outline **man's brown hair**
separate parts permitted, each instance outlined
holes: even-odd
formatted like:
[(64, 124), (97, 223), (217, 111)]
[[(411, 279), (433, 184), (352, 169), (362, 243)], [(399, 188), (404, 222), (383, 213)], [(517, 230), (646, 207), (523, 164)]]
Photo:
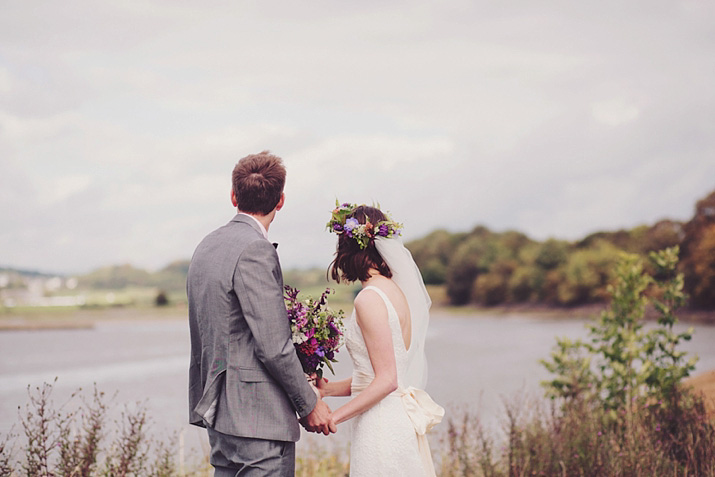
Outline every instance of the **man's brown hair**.
[[(366, 249), (361, 249), (357, 241), (343, 233), (338, 236), (338, 243), (335, 258), (331, 264), (328, 271), (331, 277), (339, 283), (341, 279), (349, 282), (360, 281), (366, 281), (369, 277), (369, 271), (374, 268), (382, 275), (388, 278), (392, 277), (391, 271), (375, 247), (375, 240), (371, 239)], [(383, 212), (376, 208), (362, 205), (356, 208), (352, 214), (345, 219), (353, 217), (361, 224), (365, 224), (367, 220), (374, 225), (387, 219)]]
[(239, 160), (232, 173), (232, 183), (233, 191), (236, 197), (238, 210), (252, 214), (267, 215), (276, 207), (280, 200), (285, 185), (286, 171), (281, 158), (272, 154), (268, 150), (260, 153), (249, 155)]

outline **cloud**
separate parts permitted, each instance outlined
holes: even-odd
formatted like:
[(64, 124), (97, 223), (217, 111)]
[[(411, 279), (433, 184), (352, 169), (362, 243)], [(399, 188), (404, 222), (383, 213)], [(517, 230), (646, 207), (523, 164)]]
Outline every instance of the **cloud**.
[(598, 121), (610, 126), (617, 126), (636, 120), (640, 112), (636, 106), (624, 101), (617, 99), (603, 101), (592, 104), (592, 113), (594, 118)]
[(284, 158), (288, 169), (287, 204), (271, 228), (286, 267), (328, 264), (335, 238), (322, 232), (334, 199), (380, 203), (404, 223), (408, 240), (440, 227), (457, 231), (483, 224), (496, 229), (514, 228), (537, 238), (552, 236), (574, 239), (596, 230), (639, 225), (665, 217), (687, 220), (696, 200), (715, 188), (715, 103), (712, 23), (715, 7), (705, 2), (497, 3), (450, 0), (445, 2), (273, 3), (216, 3), (140, 1), (100, 3), (74, 0), (60, 4), (9, 3), (0, 20), (0, 264), (73, 272), (124, 261), (154, 268), (190, 255), (201, 237), (233, 216), (228, 197), (231, 169), (240, 156), (268, 149)]

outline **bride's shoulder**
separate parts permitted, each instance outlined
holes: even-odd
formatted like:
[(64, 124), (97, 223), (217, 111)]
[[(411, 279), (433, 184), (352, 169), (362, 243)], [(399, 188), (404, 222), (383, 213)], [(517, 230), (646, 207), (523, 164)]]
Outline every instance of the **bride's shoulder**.
[(374, 311), (379, 310), (386, 309), (386, 306), (382, 297), (379, 291), (385, 292), (374, 286), (370, 286), (363, 289), (357, 294), (353, 302), (356, 311), (358, 315), (364, 315), (368, 313), (372, 314)]
[(364, 288), (358, 292), (354, 299), (354, 305), (367, 304), (371, 302), (377, 301), (381, 301), (382, 299), (379, 292), (382, 291), (378, 287), (374, 286), (369, 286)]

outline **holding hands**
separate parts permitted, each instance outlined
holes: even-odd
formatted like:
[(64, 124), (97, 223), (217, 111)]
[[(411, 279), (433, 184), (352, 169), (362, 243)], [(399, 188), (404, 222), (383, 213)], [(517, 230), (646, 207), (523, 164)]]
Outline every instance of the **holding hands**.
[[(332, 417), (332, 413), (328, 405), (318, 395), (318, 400), (313, 410), (306, 416), (300, 420), (301, 425), (309, 432), (321, 433), (327, 436), (328, 435), (337, 431), (337, 427)], [(316, 394), (320, 393), (315, 388)]]

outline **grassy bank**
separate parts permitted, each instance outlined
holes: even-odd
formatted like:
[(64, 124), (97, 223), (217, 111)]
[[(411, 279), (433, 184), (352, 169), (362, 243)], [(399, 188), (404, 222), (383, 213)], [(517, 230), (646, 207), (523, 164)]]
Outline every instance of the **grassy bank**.
[(127, 306), (123, 305), (80, 307), (21, 307), (5, 308), (0, 311), (0, 331), (64, 329), (81, 329), (92, 328), (97, 322), (116, 321), (179, 320), (186, 320), (187, 313), (186, 304), (179, 304), (160, 307), (150, 306)]
[[(501, 428), (485, 428), (477, 415), (448, 408), (447, 417), (429, 436), (439, 477), (508, 477), (526, 475), (548, 476), (577, 475), (600, 477), (669, 475), (715, 477), (715, 432), (713, 415), (706, 416), (702, 400), (684, 390), (668, 402), (639, 402), (628, 426), (621, 420), (612, 421), (605, 411), (593, 402), (581, 401), (569, 403), (540, 400), (517, 395), (505, 400)], [(0, 436), (0, 476), (36, 475), (63, 475), (86, 476), (113, 475), (168, 477), (213, 475), (206, 454), (187, 454), (179, 435), (156, 435), (145, 410), (140, 406), (126, 406), (119, 420), (109, 420), (109, 409), (118, 406), (98, 390), (73, 397), (80, 406), (54, 405), (51, 397), (52, 385), (31, 391), (30, 403), (22, 410), (20, 428), (14, 436)], [(324, 477), (347, 476), (349, 471), (349, 450), (323, 447), (317, 438), (296, 459), (296, 477)], [(712, 384), (715, 380), (714, 371), (705, 381)]]
[(685, 386), (689, 387), (698, 395), (702, 397), (706, 408), (711, 419), (715, 420), (715, 370), (711, 370), (689, 378), (684, 380)]

